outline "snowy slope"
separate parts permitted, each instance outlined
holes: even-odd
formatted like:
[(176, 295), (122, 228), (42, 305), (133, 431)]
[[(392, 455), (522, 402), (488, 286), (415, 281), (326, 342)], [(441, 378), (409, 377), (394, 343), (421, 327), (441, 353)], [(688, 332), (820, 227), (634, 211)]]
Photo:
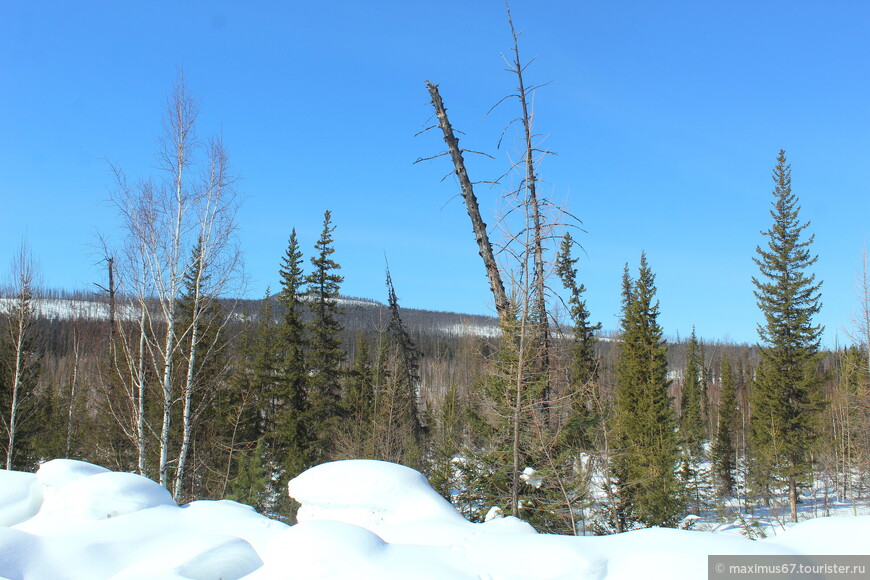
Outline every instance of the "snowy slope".
[(70, 460), (56, 460), (44, 464), (35, 475), (0, 470), (0, 578), (37, 580), (94, 579), (266, 579), (289, 578), (526, 580), (531, 579), (707, 578), (707, 554), (868, 554), (870, 516), (808, 520), (767, 541), (751, 541), (735, 535), (665, 529), (647, 529), (613, 536), (580, 538), (537, 534), (527, 524), (510, 517), (479, 524), (467, 522), (416, 471), (389, 463), (359, 460), (328, 463), (309, 470), (291, 482), (289, 492), (301, 502), (300, 523), (291, 527), (265, 518), (248, 507), (229, 501), (199, 501), (177, 507), (167, 492), (149, 479)]

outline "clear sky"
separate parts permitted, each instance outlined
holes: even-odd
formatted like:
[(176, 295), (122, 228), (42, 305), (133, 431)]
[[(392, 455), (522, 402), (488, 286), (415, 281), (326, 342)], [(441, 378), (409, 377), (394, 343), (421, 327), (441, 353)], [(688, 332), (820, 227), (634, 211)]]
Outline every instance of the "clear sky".
[[(402, 306), (493, 314), (490, 294), (465, 211), (446, 158), (414, 165), (414, 160), (441, 152), (443, 144), (436, 132), (414, 136), (433, 121), (424, 80), (437, 82), (463, 146), (493, 154), (495, 160), (471, 159), (472, 179), (491, 180), (505, 172), (514, 145), (496, 149), (504, 125), (516, 112), (508, 107), (486, 112), (515, 86), (501, 59), (511, 46), (502, 0), (380, 1), (33, 1), (0, 0), (0, 263), (6, 263), (26, 235), (47, 287), (72, 289), (89, 288), (103, 276), (93, 249), (98, 232), (117, 242), (119, 222), (107, 200), (112, 183), (106, 160), (119, 164), (134, 178), (152, 170), (165, 102), (179, 66), (201, 104), (199, 135), (222, 134), (245, 200), (238, 219), (252, 298), (278, 286), (278, 265), (293, 226), (308, 256), (320, 230), (324, 209), (334, 212), (336, 257), (343, 267), (345, 294), (384, 300), (385, 253)], [(550, 83), (535, 95), (536, 124), (554, 155), (540, 167), (547, 194), (582, 220), (586, 233), (577, 236), (586, 249), (579, 266), (592, 316), (610, 330), (617, 327), (621, 271), (627, 261), (634, 272), (642, 250), (656, 274), (665, 333), (686, 336), (694, 325), (702, 338), (753, 342), (759, 315), (752, 295), (753, 253), (770, 221), (771, 172), (779, 148), (785, 148), (793, 171), (793, 188), (816, 236), (817, 276), (823, 280), (825, 343), (841, 342), (856, 304), (855, 285), (868, 232), (870, 168), (870, 4), (860, 1), (581, 1), (513, 0), (512, 9), (525, 57), (536, 59), (527, 71), (528, 83)], [(482, 185), (477, 190), (488, 223), (497, 212), (500, 189)]]

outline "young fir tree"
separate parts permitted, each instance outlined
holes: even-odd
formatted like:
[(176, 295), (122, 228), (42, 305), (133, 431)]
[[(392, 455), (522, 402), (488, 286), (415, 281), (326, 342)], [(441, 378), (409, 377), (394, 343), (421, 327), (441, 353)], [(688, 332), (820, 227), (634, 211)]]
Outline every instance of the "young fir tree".
[(798, 488), (807, 483), (811, 472), (813, 447), (817, 439), (817, 418), (821, 407), (819, 388), (820, 382), (816, 371), (822, 326), (813, 324), (813, 317), (821, 309), (820, 284), (808, 270), (818, 259), (809, 252), (814, 236), (804, 239), (803, 234), (810, 222), (800, 223), (798, 200), (791, 190), (791, 170), (781, 149), (773, 172), (774, 188), (771, 215), (774, 224), (763, 234), (767, 239), (767, 248), (757, 246), (754, 260), (759, 269), (759, 277), (752, 277), (757, 303), (766, 321), (758, 327), (762, 357), (753, 384), (751, 432), (755, 479), (765, 488), (785, 486), (788, 491), (792, 520), (797, 521)]
[(306, 297), (311, 316), (308, 326), (309, 345), (307, 358), (308, 374), (308, 397), (314, 437), (313, 460), (317, 462), (329, 458), (333, 450), (333, 434), (341, 413), (340, 409), (342, 366), (345, 357), (340, 338), (342, 327), (338, 319), (340, 311), (337, 301), (343, 277), (337, 273), (341, 266), (331, 258), (335, 251), (333, 244), (334, 227), (331, 222), (331, 212), (327, 210), (324, 215), (323, 231), (315, 246), (315, 254), (311, 259), (312, 271), (306, 278), (307, 288)]
[(632, 282), (626, 266), (623, 278), (623, 297), (622, 342), (617, 363), (612, 471), (615, 477), (618, 502), (616, 528), (622, 532), (629, 523), (635, 522), (648, 526), (672, 526), (676, 524), (680, 511), (681, 488), (675, 470), (679, 455), (674, 416), (668, 395), (666, 348), (662, 330), (658, 323), (659, 305), (655, 298), (655, 278), (642, 253), (638, 279)]
[(737, 413), (737, 403), (735, 379), (730, 360), (726, 354), (721, 359), (721, 376), (718, 415), (718, 422), (715, 441), (712, 448), (714, 477), (717, 487), (717, 493), (721, 498), (732, 494), (734, 487), (734, 476), (736, 467), (734, 433)]

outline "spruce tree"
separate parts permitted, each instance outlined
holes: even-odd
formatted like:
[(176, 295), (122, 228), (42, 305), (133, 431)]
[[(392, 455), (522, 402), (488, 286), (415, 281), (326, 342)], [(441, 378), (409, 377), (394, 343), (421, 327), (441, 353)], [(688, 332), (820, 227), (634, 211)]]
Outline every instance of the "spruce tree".
[[(284, 507), (277, 504), (286, 496), (286, 480), (284, 464), (285, 450), (279, 431), (283, 409), (282, 387), (280, 369), (282, 364), (280, 330), (275, 320), (274, 303), (267, 290), (255, 323), (250, 330), (250, 339), (246, 341), (243, 360), (237, 373), (236, 381), (239, 387), (239, 398), (232, 397), (231, 401), (238, 410), (237, 428), (241, 431), (235, 438), (238, 443), (250, 446), (258, 444), (261, 439), (265, 443), (260, 447), (264, 454), (238, 454), (235, 458), (236, 463), (234, 472), (237, 477), (244, 477), (243, 472), (252, 470), (251, 462), (261, 459), (267, 466), (268, 486), (263, 495), (268, 499), (262, 504), (267, 514), (280, 516)], [(248, 416), (246, 392), (251, 392), (258, 419), (255, 429), (251, 429), (251, 425), (241, 419)]]
[(623, 297), (622, 342), (617, 363), (612, 470), (615, 479), (618, 502), (616, 527), (622, 532), (629, 523), (635, 522), (649, 526), (672, 526), (676, 524), (680, 511), (680, 486), (675, 470), (679, 455), (675, 427), (675, 419), (667, 392), (668, 387), (666, 349), (662, 330), (658, 322), (659, 305), (655, 298), (655, 277), (642, 253), (637, 281), (632, 281), (626, 267), (623, 277)]
[(817, 418), (821, 407), (818, 376), (816, 370), (822, 327), (813, 323), (813, 318), (821, 309), (820, 284), (809, 270), (818, 259), (809, 252), (815, 236), (803, 237), (809, 222), (801, 223), (797, 196), (791, 192), (791, 170), (781, 149), (773, 173), (774, 186), (771, 214), (773, 225), (761, 234), (767, 238), (766, 248), (757, 246), (754, 261), (759, 269), (759, 277), (752, 277), (758, 306), (764, 316), (764, 323), (758, 326), (762, 358), (753, 383), (751, 434), (755, 478), (764, 488), (784, 486), (788, 491), (792, 520), (797, 521), (798, 489), (807, 483), (811, 473), (812, 451), (817, 439)]
[(734, 434), (737, 406), (735, 379), (730, 360), (726, 354), (722, 358), (720, 365), (721, 376), (718, 413), (718, 422), (715, 441), (712, 449), (713, 461), (713, 469), (719, 497), (724, 497), (732, 494), (734, 486), (734, 476), (736, 468)]
[(578, 260), (572, 257), (571, 252), (574, 242), (571, 236), (568, 232), (562, 240), (556, 263), (556, 272), (568, 294), (568, 312), (573, 324), (573, 337), (570, 348), (570, 383), (575, 386), (592, 383), (597, 379), (598, 369), (598, 363), (595, 353), (595, 345), (597, 341), (594, 333), (601, 329), (601, 323), (592, 324), (584, 296), (586, 290), (585, 285), (577, 283), (577, 271), (574, 266)]
[(276, 403), (273, 448), (281, 474), (282, 485), (312, 465), (311, 451), (312, 443), (305, 359), (306, 347), (305, 328), (303, 320), (303, 292), (304, 274), (302, 268), (302, 255), (298, 242), (295, 229), (292, 229), (279, 272), (281, 287), (277, 297), (282, 309), (280, 325), (278, 331), (276, 392), (274, 396)]
[(684, 371), (681, 401), (681, 413), (679, 425), (679, 438), (682, 449), (682, 464), (681, 475), (687, 491), (691, 497), (690, 503), (694, 506), (694, 513), (700, 516), (701, 504), (700, 490), (701, 466), (704, 459), (704, 441), (706, 432), (702, 415), (702, 369), (698, 341), (693, 327), (687, 350), (686, 363)]
[(688, 344), (681, 399), (680, 438), (685, 453), (691, 462), (697, 462), (703, 459), (703, 447), (705, 435), (704, 423), (702, 417), (701, 366), (699, 360), (699, 347), (694, 327)]
[(335, 228), (331, 222), (331, 212), (327, 210), (324, 215), (323, 230), (315, 246), (315, 255), (311, 257), (312, 271), (305, 279), (307, 286), (307, 304), (311, 312), (311, 318), (307, 326), (309, 341), (307, 361), (309, 379), (308, 388), (312, 425), (316, 438), (314, 453), (315, 462), (328, 458), (333, 449), (332, 435), (341, 414), (340, 408), (342, 367), (345, 357), (340, 338), (342, 327), (339, 321), (340, 308), (337, 301), (343, 277), (336, 272), (341, 268), (334, 260), (333, 233)]
[(377, 386), (377, 410), (375, 418), (378, 425), (378, 458), (421, 468), (423, 429), (419, 415), (417, 390), (420, 382), (419, 364), (422, 354), (410, 335), (401, 318), (397, 298), (388, 268), (386, 275), (390, 319), (386, 329), (384, 351), (381, 356), (382, 380)]
[(374, 422), (375, 400), (375, 373), (368, 341), (363, 331), (359, 331), (353, 361), (347, 377), (347, 385), (341, 401), (343, 412), (347, 419), (345, 428), (340, 435), (340, 457), (345, 458), (359, 458), (374, 459), (376, 446), (374, 437), (375, 431)]
[(601, 329), (601, 323), (592, 324), (584, 296), (586, 289), (584, 285), (577, 282), (577, 271), (574, 266), (578, 260), (572, 257), (572, 248), (575, 243), (570, 234), (566, 233), (561, 243), (559, 254), (556, 261), (556, 272), (568, 294), (568, 312), (573, 328), (573, 335), (569, 348), (568, 379), (568, 393), (570, 397), (570, 415), (563, 428), (563, 440), (569, 447), (584, 449), (593, 448), (594, 432), (599, 422), (592, 399), (597, 397), (598, 361), (595, 351), (597, 340), (594, 333)]

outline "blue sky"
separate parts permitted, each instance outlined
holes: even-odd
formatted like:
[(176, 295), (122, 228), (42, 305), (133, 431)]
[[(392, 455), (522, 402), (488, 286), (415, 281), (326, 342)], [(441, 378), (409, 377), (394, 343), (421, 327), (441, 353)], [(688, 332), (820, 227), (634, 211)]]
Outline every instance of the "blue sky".
[[(425, 80), (437, 82), (463, 146), (495, 155), (469, 161), (473, 180), (491, 180), (505, 172), (513, 145), (495, 148), (503, 127), (516, 113), (507, 106), (485, 113), (515, 86), (502, 61), (511, 41), (501, 0), (425, 2), (174, 2), (164, 1), (14, 2), (0, 1), (0, 263), (6, 263), (26, 235), (47, 287), (88, 288), (102, 276), (93, 247), (98, 233), (119, 240), (118, 221), (107, 200), (112, 183), (107, 159), (137, 177), (152, 171), (165, 100), (180, 66), (200, 104), (199, 135), (222, 134), (245, 201), (238, 219), (252, 298), (277, 285), (277, 268), (292, 227), (297, 228), (303, 248), (310, 253), (326, 208), (333, 211), (337, 260), (343, 265), (343, 293), (384, 300), (384, 255), (388, 257), (399, 299), (404, 306), (492, 314), (491, 299), (464, 208), (446, 158), (414, 165), (414, 160), (443, 150), (438, 134), (414, 135), (432, 122)], [(870, 211), (870, 78), (868, 74), (870, 5), (863, 2), (598, 2), (513, 0), (512, 9), (525, 57), (536, 59), (527, 72), (528, 83), (550, 83), (535, 96), (536, 126), (554, 152), (540, 167), (547, 194), (583, 220), (585, 252), (578, 267), (593, 317), (616, 329), (622, 264), (636, 265), (643, 250), (656, 274), (665, 333), (686, 336), (694, 326), (704, 338), (754, 342), (758, 315), (750, 281), (754, 251), (770, 221), (771, 172), (779, 148), (786, 149), (804, 219), (811, 219), (823, 292), (826, 344), (842, 341), (856, 302), (854, 285), (866, 241)], [(499, 188), (480, 185), (477, 192), (489, 223), (498, 210)]]

